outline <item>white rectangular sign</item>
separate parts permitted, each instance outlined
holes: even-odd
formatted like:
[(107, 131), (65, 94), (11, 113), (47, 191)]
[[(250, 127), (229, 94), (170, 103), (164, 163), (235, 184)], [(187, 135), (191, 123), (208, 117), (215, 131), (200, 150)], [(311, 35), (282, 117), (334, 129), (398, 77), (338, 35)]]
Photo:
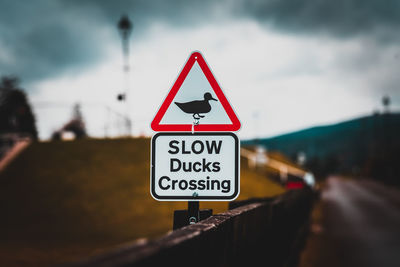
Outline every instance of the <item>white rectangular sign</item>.
[(234, 134), (229, 132), (214, 132), (210, 133), (202, 132), (200, 133), (159, 133), (153, 136), (151, 144), (151, 194), (156, 200), (173, 201), (192, 200), (213, 201), (218, 200), (225, 201), (234, 199), (239, 195), (240, 179), (239, 153), (240, 153), (238, 137)]

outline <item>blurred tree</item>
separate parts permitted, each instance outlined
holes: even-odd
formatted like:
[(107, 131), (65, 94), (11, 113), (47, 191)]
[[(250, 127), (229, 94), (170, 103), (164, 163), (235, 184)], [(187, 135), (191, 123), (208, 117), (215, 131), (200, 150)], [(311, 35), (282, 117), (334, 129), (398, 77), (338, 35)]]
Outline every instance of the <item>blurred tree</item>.
[(28, 134), (35, 140), (37, 140), (38, 136), (34, 115), (32, 111), (26, 94), (19, 86), (19, 81), (17, 77), (5, 76), (0, 79), (0, 133), (13, 133)]
[(85, 124), (81, 110), (81, 106), (78, 103), (73, 106), (72, 117), (61, 129), (56, 131), (52, 133), (52, 135), (51, 139), (55, 141), (63, 139), (63, 133), (73, 133), (75, 139), (79, 139), (87, 137), (87, 134)]
[(82, 122), (83, 122), (83, 116), (81, 110), (81, 105), (78, 103), (76, 103), (73, 107), (72, 115), (72, 119), (78, 120)]
[(79, 139), (82, 138), (87, 137), (87, 134), (85, 124), (81, 110), (81, 107), (79, 103), (76, 103), (73, 108), (72, 119), (63, 127), (63, 131), (68, 131), (74, 133), (75, 137), (75, 138)]

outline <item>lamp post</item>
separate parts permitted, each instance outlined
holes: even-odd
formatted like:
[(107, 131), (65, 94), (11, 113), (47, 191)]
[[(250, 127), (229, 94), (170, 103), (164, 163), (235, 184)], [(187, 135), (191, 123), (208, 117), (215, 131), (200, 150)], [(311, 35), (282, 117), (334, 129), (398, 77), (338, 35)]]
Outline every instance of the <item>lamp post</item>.
[(130, 70), (129, 57), (129, 38), (133, 28), (133, 24), (125, 14), (120, 19), (117, 25), (119, 31), (121, 36), (122, 44), (123, 62), (124, 84), (124, 92), (117, 95), (117, 100), (123, 102), (121, 101), (126, 101), (126, 125), (128, 133), (128, 136), (131, 135), (131, 121), (129, 118), (129, 103), (128, 99), (129, 85), (129, 74)]

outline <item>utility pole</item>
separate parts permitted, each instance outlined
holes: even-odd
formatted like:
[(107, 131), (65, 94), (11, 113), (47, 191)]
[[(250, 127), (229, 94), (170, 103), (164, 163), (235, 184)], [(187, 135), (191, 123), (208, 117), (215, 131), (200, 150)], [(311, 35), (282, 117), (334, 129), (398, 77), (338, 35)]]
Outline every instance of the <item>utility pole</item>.
[(119, 31), (121, 36), (122, 44), (123, 61), (124, 85), (124, 92), (117, 95), (117, 100), (122, 102), (125, 101), (126, 105), (126, 115), (125, 122), (127, 131), (127, 135), (130, 136), (131, 134), (131, 121), (129, 117), (129, 100), (128, 96), (129, 90), (129, 75), (130, 71), (129, 52), (129, 38), (133, 28), (133, 24), (125, 14), (120, 19), (117, 25)]
[(386, 95), (382, 98), (382, 103), (384, 107), (384, 111), (387, 115), (390, 111), (389, 107), (390, 105), (390, 97)]

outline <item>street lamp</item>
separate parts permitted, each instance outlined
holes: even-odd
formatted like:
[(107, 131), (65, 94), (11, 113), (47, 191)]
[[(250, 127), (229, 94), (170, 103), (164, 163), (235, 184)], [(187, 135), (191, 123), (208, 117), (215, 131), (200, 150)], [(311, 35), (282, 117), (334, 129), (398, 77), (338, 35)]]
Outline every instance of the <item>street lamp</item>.
[(118, 23), (118, 29), (120, 33), (122, 40), (122, 46), (124, 62), (124, 72), (129, 72), (129, 60), (128, 62), (129, 56), (129, 38), (133, 28), (133, 24), (132, 23), (126, 15), (123, 15), (120, 19)]
[(129, 106), (128, 102), (129, 80), (129, 73), (130, 69), (129, 58), (129, 38), (133, 28), (133, 25), (127, 15), (123, 15), (120, 19), (117, 25), (119, 31), (121, 36), (122, 43), (123, 61), (124, 83), (124, 92), (117, 95), (117, 100), (123, 102), (121, 101), (126, 101), (126, 124), (129, 136), (131, 132), (131, 122), (129, 118)]

